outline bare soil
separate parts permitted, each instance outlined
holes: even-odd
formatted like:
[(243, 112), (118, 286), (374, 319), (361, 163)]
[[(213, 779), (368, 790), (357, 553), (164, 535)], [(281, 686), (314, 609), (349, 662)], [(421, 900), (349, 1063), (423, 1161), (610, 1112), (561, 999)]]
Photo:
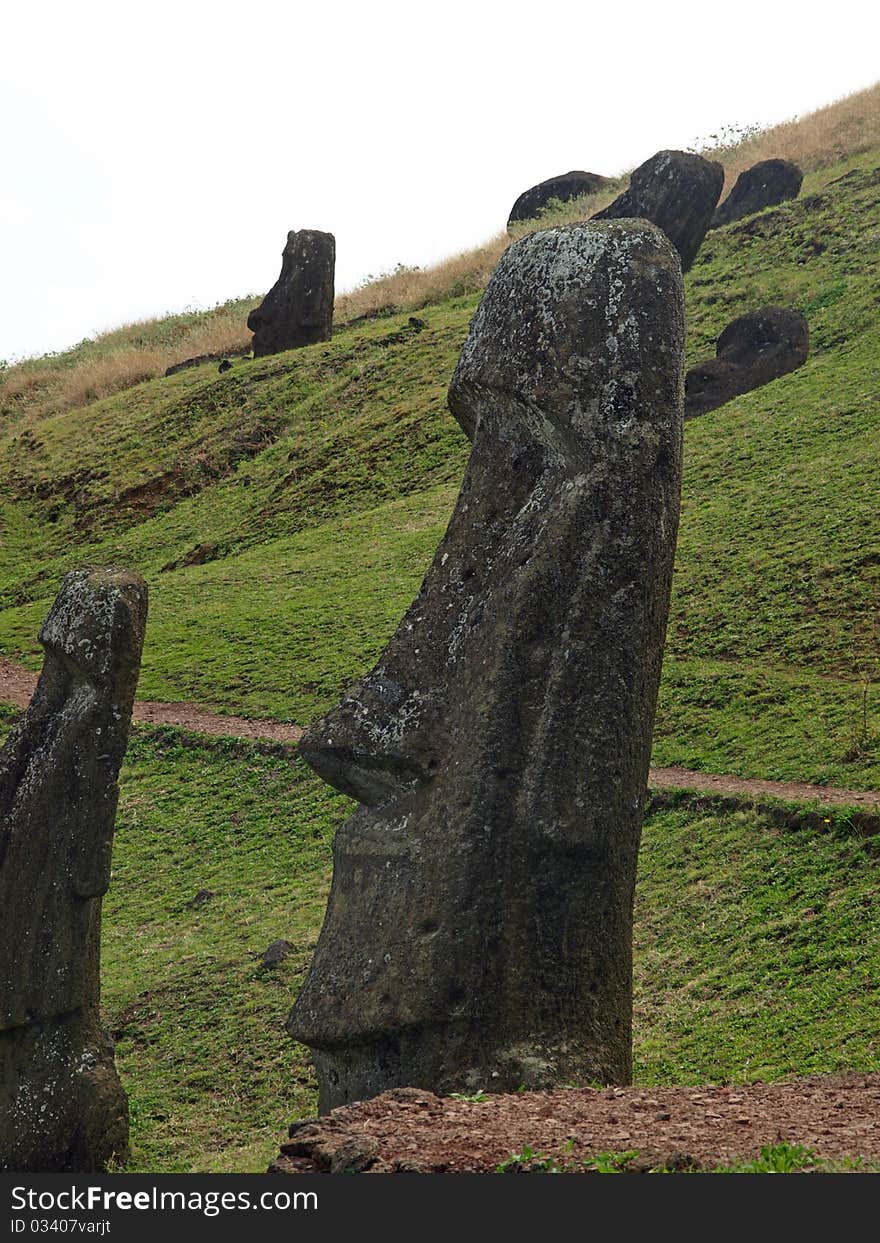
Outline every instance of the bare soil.
[(817, 802), (827, 805), (857, 806), (875, 810), (880, 808), (880, 791), (858, 791), (799, 782), (741, 778), (707, 773), (676, 767), (651, 769), (650, 786), (657, 788), (680, 788), (720, 794), (750, 795), (757, 799), (770, 797), (795, 802)]
[(810, 1148), (818, 1160), (880, 1159), (880, 1075), (851, 1075), (808, 1078), (769, 1085), (639, 1088), (576, 1089), (489, 1096), (479, 1101), (443, 1098), (412, 1088), (395, 1089), (372, 1100), (337, 1109), (324, 1118), (292, 1124), (290, 1139), (271, 1168), (276, 1173), (356, 1172), (487, 1173), (529, 1148), (534, 1154), (514, 1166), (539, 1171), (548, 1158), (564, 1171), (587, 1172), (597, 1153), (639, 1153), (624, 1168), (635, 1173), (654, 1168), (707, 1170), (754, 1159), (762, 1147), (784, 1143)]

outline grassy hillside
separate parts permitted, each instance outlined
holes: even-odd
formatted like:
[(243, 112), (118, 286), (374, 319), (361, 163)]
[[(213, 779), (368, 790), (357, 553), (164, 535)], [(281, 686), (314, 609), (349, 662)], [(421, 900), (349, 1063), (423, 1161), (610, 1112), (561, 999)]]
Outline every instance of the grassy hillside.
[[(243, 360), (222, 377), (212, 365), (134, 385), (96, 401), (79, 390), (91, 346), (9, 377), (0, 390), (0, 653), (38, 665), (34, 636), (64, 570), (87, 559), (137, 566), (151, 582), (151, 609), (140, 696), (195, 700), (223, 711), (307, 722), (375, 659), (413, 595), (449, 516), (468, 450), (445, 405), (446, 385), (500, 242), (430, 278), (403, 273), (373, 292), (371, 310), (426, 302), (424, 332), (413, 332), (404, 313), (343, 325), (330, 343), (261, 360)], [(686, 281), (689, 364), (713, 354), (716, 335), (736, 315), (773, 301), (800, 309), (810, 322), (812, 353), (804, 368), (687, 425), (682, 523), (654, 759), (722, 772), (880, 788), (880, 313), (880, 147), (837, 137), (827, 116), (801, 199), (711, 234)], [(282, 1030), (318, 934), (329, 878), (331, 837), (349, 807), (294, 758), (234, 743), (194, 741), (172, 730), (136, 729), (123, 774), (112, 887), (104, 905), (104, 1009), (133, 1111), (133, 1168), (150, 1171), (264, 1169), (290, 1119), (314, 1111), (314, 1081), (305, 1054)], [(829, 817), (826, 833), (782, 831), (758, 811), (711, 814), (683, 808), (655, 813), (645, 825), (636, 907), (636, 1078), (640, 1083), (731, 1081), (880, 1066), (880, 927), (876, 899), (877, 848)], [(198, 325), (166, 320), (145, 330), (144, 353), (165, 337), (190, 344)], [(280, 967), (261, 968), (258, 955), (280, 937), (293, 947)]]
[[(103, 1006), (133, 1114), (133, 1168), (148, 1171), (260, 1171), (273, 1156), (290, 1120), (315, 1112), (315, 1086), (306, 1051), (288, 1038), (283, 1027), (318, 935), (329, 878), (330, 840), (348, 805), (301, 764), (233, 743), (198, 744), (171, 730), (136, 729), (123, 773), (112, 886), (104, 905)], [(682, 809), (654, 815), (645, 825), (636, 910), (635, 1076), (638, 1083), (772, 1080), (792, 1073), (878, 1069), (880, 1042), (876, 1019), (880, 997), (880, 919), (875, 898), (878, 855), (873, 842), (852, 837), (843, 820), (824, 833), (781, 831), (756, 812), (712, 816)], [(260, 954), (278, 938), (292, 943), (289, 957), (275, 969), (260, 966)], [(201, 903), (192, 901), (204, 889), (213, 895)]]
[[(374, 319), (339, 332), (332, 342), (266, 359), (242, 361), (222, 377), (211, 364), (36, 421), (20, 410), (7, 409), (1, 432), (0, 651), (36, 662), (34, 635), (64, 569), (85, 560), (114, 560), (139, 567), (151, 585), (151, 617), (140, 691), (143, 697), (198, 700), (223, 710), (307, 722), (373, 661), (414, 593), (448, 518), (468, 448), (445, 406), (445, 389), (479, 296), (471, 294), (427, 308), (423, 333), (413, 332), (404, 316)], [(773, 302), (798, 307), (809, 320), (813, 347), (806, 367), (687, 425), (683, 513), (655, 760), (760, 777), (788, 777), (865, 787), (880, 786), (880, 389), (876, 368), (880, 331), (876, 300), (880, 271), (880, 149), (809, 175), (801, 199), (711, 234), (687, 279), (689, 363), (710, 355), (723, 325), (750, 308)]]

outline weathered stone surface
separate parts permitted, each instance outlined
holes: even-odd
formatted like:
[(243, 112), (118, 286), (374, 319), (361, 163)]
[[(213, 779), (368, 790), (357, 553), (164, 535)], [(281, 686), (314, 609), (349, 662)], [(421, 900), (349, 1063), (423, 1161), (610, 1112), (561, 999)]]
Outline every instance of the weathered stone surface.
[(511, 245), (489, 283), (452, 379), (448, 403), (474, 445), (454, 513), (418, 595), (376, 666), (301, 740), (302, 755), (324, 778), (363, 804), (336, 835), (331, 896), (317, 951), (287, 1029), (314, 1050), (322, 1111), (405, 1084), (445, 1092), (593, 1081), (626, 1082), (631, 1070), (631, 906), (677, 527), (680, 469), (683, 309), (679, 259), (664, 234), (644, 221), (621, 221), (540, 231)]
[(98, 1009), (101, 899), (109, 884), (112, 841), (118, 793), (117, 776), (127, 742), (146, 622), (147, 588), (140, 576), (123, 570), (99, 569), (68, 573), (40, 634), (46, 660), (30, 705), (0, 751), (0, 1169), (25, 1171), (98, 1170), (113, 1156), (125, 1157), (128, 1140), (127, 1102), (115, 1071), (111, 1046), (101, 1027)]
[(334, 304), (335, 258), (335, 240), (334, 235), (314, 230), (289, 231), (282, 257), (282, 268), (278, 280), (258, 307), (249, 313), (247, 325), (253, 333), (253, 355), (258, 357), (330, 339)]
[(732, 321), (719, 336), (716, 349), (717, 358), (699, 364), (687, 372), (685, 384), (685, 418), (691, 418), (723, 405), (738, 395), (759, 387), (803, 365), (809, 353), (809, 332), (807, 322), (798, 311), (778, 307), (765, 307)]
[(710, 227), (717, 228), (766, 208), (797, 197), (800, 192), (804, 174), (795, 163), (781, 159), (771, 159), (762, 161), (740, 174), (732, 190), (715, 212)]
[(585, 195), (594, 193), (608, 183), (609, 179), (597, 174), (577, 170), (573, 170), (568, 173), (556, 176), (534, 186), (522, 193), (515, 202), (509, 215), (508, 226), (516, 222), (535, 218), (548, 203), (554, 199), (564, 202)]
[(724, 173), (720, 164), (691, 153), (667, 150), (659, 152), (632, 172), (629, 188), (610, 205), (596, 214), (593, 220), (606, 220), (624, 218), (643, 218), (654, 223), (665, 232), (679, 252), (683, 270), (687, 271), (695, 259), (709, 226), (723, 187)]

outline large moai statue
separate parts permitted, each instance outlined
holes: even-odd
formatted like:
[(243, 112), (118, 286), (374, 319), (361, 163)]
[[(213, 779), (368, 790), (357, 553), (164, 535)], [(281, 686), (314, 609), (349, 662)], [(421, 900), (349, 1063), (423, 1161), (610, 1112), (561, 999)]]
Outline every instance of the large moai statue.
[(44, 666), (31, 703), (0, 751), (0, 1171), (100, 1171), (112, 1157), (124, 1161), (128, 1150), (128, 1104), (115, 1070), (112, 1048), (99, 1019), (99, 950), (102, 896), (109, 885), (112, 841), (118, 796), (117, 777), (127, 743), (146, 623), (147, 587), (138, 574), (116, 569), (87, 569), (68, 573), (39, 636), (45, 650)]
[(335, 239), (332, 234), (313, 230), (289, 231), (283, 254), (280, 276), (261, 304), (248, 315), (247, 326), (253, 333), (253, 354), (258, 357), (330, 339), (332, 332), (335, 272)]
[(288, 1022), (288, 1032), (314, 1050), (321, 1111), (401, 1085), (449, 1091), (628, 1081), (631, 1075), (631, 946), (633, 893), (678, 521), (682, 416), (683, 299), (679, 257), (662, 231), (642, 220), (539, 231), (509, 247), (484, 293), (451, 383), (448, 404), (474, 445), (452, 518), (417, 597), (373, 670), (303, 736), (301, 754), (326, 780), (362, 803), (335, 836), (333, 885), (314, 960)]
[(592, 220), (605, 220), (622, 218), (645, 218), (662, 228), (678, 250), (684, 272), (688, 271), (695, 259), (709, 227), (724, 184), (724, 171), (721, 164), (692, 153), (664, 149), (656, 154), (633, 171), (628, 189), (611, 204), (594, 215)]

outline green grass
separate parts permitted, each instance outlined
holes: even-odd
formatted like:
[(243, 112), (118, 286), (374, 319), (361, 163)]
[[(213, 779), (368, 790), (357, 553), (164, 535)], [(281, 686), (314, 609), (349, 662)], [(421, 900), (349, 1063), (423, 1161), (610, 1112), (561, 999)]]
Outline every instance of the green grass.
[[(36, 664), (35, 634), (63, 570), (86, 561), (115, 561), (139, 567), (151, 584), (151, 615), (140, 692), (143, 697), (196, 700), (229, 712), (308, 722), (374, 661), (420, 582), (452, 507), (468, 446), (445, 408), (445, 390), (478, 297), (471, 295), (425, 310), (426, 331), (412, 334), (403, 315), (342, 329), (329, 343), (266, 359), (241, 361), (224, 377), (209, 364), (28, 425), (0, 411), (0, 652)], [(687, 280), (690, 362), (712, 353), (717, 332), (734, 316), (769, 301), (801, 308), (811, 324), (812, 352), (806, 367), (688, 424), (681, 530), (654, 761), (762, 777), (788, 777), (866, 788), (880, 786), (880, 397), (876, 365), (880, 342), (876, 289), (880, 283), (880, 150), (808, 176), (801, 199), (711, 234)], [(864, 171), (839, 181), (854, 165)]]
[[(111, 889), (104, 903), (103, 1010), (116, 1040), (117, 1065), (132, 1102), (133, 1170), (264, 1170), (292, 1118), (315, 1112), (315, 1087), (307, 1052), (288, 1038), (283, 1026), (308, 963), (324, 911), (331, 835), (341, 816), (344, 800), (319, 784), (298, 759), (281, 759), (231, 745), (191, 746), (171, 729), (135, 732), (123, 776)], [(275, 968), (262, 968), (259, 957), (270, 943), (283, 938), (294, 946), (287, 958)], [(200, 906), (191, 902), (202, 889), (214, 895)]]
[[(140, 568), (151, 584), (151, 612), (139, 694), (307, 723), (375, 659), (416, 590), (452, 508), (468, 447), (445, 408), (445, 389), (478, 298), (469, 295), (422, 312), (429, 328), (414, 335), (401, 315), (345, 329), (331, 343), (237, 366), (222, 378), (211, 365), (145, 384), (79, 410), (28, 421), (15, 409), (0, 409), (0, 652), (37, 665), (35, 635), (63, 571), (84, 561), (120, 561)], [(688, 424), (681, 533), (654, 761), (763, 777), (786, 777), (867, 788), (880, 786), (880, 407), (876, 361), (880, 347), (880, 181), (868, 175), (835, 182), (852, 162), (809, 177), (801, 200), (713, 234), (687, 280), (690, 361), (706, 356), (724, 323), (756, 305), (777, 301), (806, 311), (814, 348), (805, 368)], [(134, 1169), (260, 1170), (271, 1158), (289, 1120), (314, 1110), (314, 1085), (305, 1055), (282, 1030), (320, 926), (329, 877), (331, 836), (348, 806), (296, 761), (233, 744), (196, 744), (171, 731), (136, 730), (124, 771), (114, 867), (104, 926), (104, 1005), (133, 1112)], [(815, 1072), (879, 1069), (877, 852), (835, 820), (826, 833), (784, 831), (758, 811), (703, 813), (683, 806), (654, 814), (646, 824), (637, 899), (635, 1076), (640, 1083), (744, 1081)], [(258, 967), (258, 953), (279, 937), (295, 948), (272, 972)], [(215, 894), (204, 906), (189, 905), (202, 888)], [(854, 163), (876, 170), (879, 151)]]
[[(244, 748), (192, 745), (170, 731), (137, 730), (124, 773), (112, 888), (104, 905), (104, 1012), (117, 1037), (117, 1060), (135, 1112), (133, 1168), (144, 1170), (261, 1170), (273, 1156), (290, 1120), (315, 1112), (315, 1088), (306, 1053), (282, 1029), (319, 931), (329, 878), (331, 836), (348, 806), (299, 763)], [(866, 843), (843, 833), (780, 832), (754, 812), (710, 817), (678, 812), (654, 816), (646, 825), (637, 900), (636, 940), (635, 1077), (638, 1083), (740, 1082), (835, 1070), (876, 1070), (880, 1064), (880, 1034), (876, 1021), (880, 972), (880, 919), (875, 908), (877, 860)], [(279, 937), (295, 946), (281, 967), (266, 971), (256, 956)], [(216, 895), (199, 908), (188, 905), (202, 888)]]
[(756, 812), (704, 815), (683, 810), (655, 814), (645, 827), (636, 900), (635, 1078), (642, 1083), (750, 1082), (794, 1075), (880, 1068), (880, 915), (876, 903), (878, 858), (871, 839), (863, 840), (832, 824), (828, 833), (784, 830)]
[[(831, 1160), (818, 1158), (812, 1150), (803, 1145), (783, 1142), (764, 1146), (752, 1160), (718, 1166), (710, 1170), (699, 1166), (675, 1164), (674, 1170), (659, 1164), (646, 1169), (647, 1161), (637, 1166), (638, 1172), (653, 1174), (683, 1173), (750, 1174), (790, 1174), (812, 1172), (832, 1173), (845, 1172), (876, 1173), (880, 1167), (876, 1161), (865, 1161), (859, 1157)], [(584, 1173), (615, 1174), (632, 1172), (633, 1163), (642, 1155), (638, 1150), (597, 1152), (577, 1162), (566, 1156), (561, 1160), (536, 1151), (526, 1144), (523, 1149), (498, 1165), (495, 1173), (542, 1173), (561, 1174)]]
[[(136, 728), (122, 774), (112, 885), (104, 905), (102, 978), (104, 1018), (117, 1040), (117, 1063), (133, 1107), (133, 1169), (147, 1171), (260, 1171), (272, 1159), (291, 1119), (315, 1113), (316, 1090), (306, 1051), (289, 1039), (283, 1027), (320, 930), (330, 873), (330, 842), (350, 805), (295, 759), (234, 742), (204, 743), (168, 729)], [(845, 821), (830, 823), (827, 832), (782, 830), (757, 811), (708, 814), (682, 808), (652, 815), (645, 824), (636, 901), (635, 946), (635, 1082), (641, 1084), (769, 1081), (797, 1074), (880, 1070), (880, 917), (876, 901), (878, 857), (873, 841), (850, 833)], [(290, 941), (294, 949), (278, 968), (262, 969), (258, 955), (277, 939)], [(200, 906), (191, 902), (202, 889), (214, 895)]]

